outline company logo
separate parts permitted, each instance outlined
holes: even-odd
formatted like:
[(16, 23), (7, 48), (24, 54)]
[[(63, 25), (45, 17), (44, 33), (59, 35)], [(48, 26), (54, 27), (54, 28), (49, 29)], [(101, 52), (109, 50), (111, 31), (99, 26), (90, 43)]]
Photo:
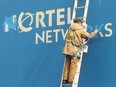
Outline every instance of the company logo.
[[(61, 8), (57, 9), (47, 10), (45, 12), (41, 11), (39, 11), (35, 13), (25, 12), (27, 13), (23, 12), (22, 12), (18, 15), (20, 16), (14, 15), (10, 17), (5, 16), (7, 17), (5, 17), (4, 28), (4, 32), (9, 32), (13, 30), (14, 31), (16, 31), (20, 33), (25, 33), (23, 32), (27, 33), (33, 31), (33, 29), (37, 29), (37, 31), (43, 30), (40, 33), (36, 32), (35, 33), (35, 44), (39, 44), (39, 42), (48, 43), (59, 42), (59, 34), (61, 35), (60, 38), (62, 37), (62, 40), (65, 40), (65, 36), (66, 36), (67, 29), (65, 29), (61, 28), (61, 26), (70, 25), (71, 21), (71, 7), (67, 7), (69, 8)], [(93, 25), (88, 25), (87, 31), (88, 29), (91, 33), (94, 29), (98, 29), (101, 30), (102, 31), (98, 33), (102, 37), (111, 37), (113, 33), (112, 28), (111, 28), (113, 24), (109, 22), (99, 25), (91, 26)], [(55, 29), (51, 29), (55, 26), (56, 27)], [(53, 22), (55, 19), (55, 23)], [(101, 32), (103, 31), (105, 31), (105, 32)], [(54, 40), (52, 39), (53, 37), (54, 39)], [(60, 26), (60, 29), (59, 27)], [(46, 29), (47, 28), (49, 29)]]

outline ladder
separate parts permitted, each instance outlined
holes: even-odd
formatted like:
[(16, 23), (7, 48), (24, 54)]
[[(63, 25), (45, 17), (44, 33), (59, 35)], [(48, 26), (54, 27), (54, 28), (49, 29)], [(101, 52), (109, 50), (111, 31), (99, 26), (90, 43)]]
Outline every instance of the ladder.
[[(78, 87), (79, 78), (80, 74), (81, 66), (83, 56), (83, 52), (87, 52), (88, 47), (87, 46), (86, 50), (82, 51), (81, 53), (81, 57), (77, 64), (78, 68), (76, 72), (76, 74), (74, 78), (73, 84), (62, 84), (63, 78), (63, 72), (62, 75), (60, 87), (67, 87), (71, 86), (74, 87)], [(74, 3), (73, 11), (72, 16), (71, 26), (73, 24), (73, 20), (76, 16), (76, 13), (77, 9), (84, 9), (84, 13), (82, 17), (78, 17), (80, 18), (84, 18), (82, 19), (86, 22), (88, 10), (89, 4), (89, 0), (85, 0), (85, 5), (83, 6), (78, 6), (78, 0), (75, 0)], [(87, 29), (87, 26), (84, 28)], [(63, 71), (64, 73), (64, 69), (63, 67)], [(65, 64), (65, 63), (64, 62), (64, 64)]]

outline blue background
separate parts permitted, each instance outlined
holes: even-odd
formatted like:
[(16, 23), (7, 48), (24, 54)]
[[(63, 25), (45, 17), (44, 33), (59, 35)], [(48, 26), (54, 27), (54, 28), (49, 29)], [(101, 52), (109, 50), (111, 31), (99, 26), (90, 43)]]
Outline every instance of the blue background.
[[(37, 46), (35, 43), (35, 32), (43, 31), (43, 30), (59, 28), (59, 29), (63, 28), (65, 30), (70, 26), (67, 24), (64, 26), (56, 26), (55, 22), (56, 24), (55, 15), (53, 21), (54, 25), (52, 27), (40, 28), (40, 30), (36, 29), (34, 29), (31, 31), (27, 33), (20, 33), (17, 31), (13, 31), (13, 30), (7, 33), (4, 32), (4, 28), (3, 24), (5, 20), (5, 16), (9, 17), (15, 14), (19, 15), (21, 11), (26, 12), (36, 13), (37, 11), (41, 11), (45, 12), (47, 10), (63, 8), (71, 7), (73, 10), (73, 5), (74, 1), (72, 0), (46, 0), (48, 1), (40, 0), (20, 0), (18, 1), (14, 0), (8, 1), (10, 0), (0, 0), (0, 87), (59, 87), (62, 74), (63, 65), (64, 61), (64, 57), (62, 54), (62, 49), (64, 45), (65, 42), (62, 38), (60, 34), (59, 35), (59, 41), (48, 44), (44, 43), (39, 43)], [(115, 20), (115, 16), (116, 14), (115, 9), (115, 5), (116, 1), (114, 0), (90, 0), (90, 4), (87, 22), (88, 22), (88, 25), (92, 25), (93, 26), (103, 24), (111, 21), (112, 25), (110, 28), (113, 30), (113, 35), (110, 37), (105, 38), (107, 37), (102, 38), (98, 34), (98, 38), (94, 39), (89, 42), (89, 50), (87, 54), (84, 54), (82, 65), (80, 78), (79, 83), (79, 87), (115, 87), (116, 85), (115, 80), (116, 82), (116, 62), (115, 64), (116, 58), (115, 59), (116, 54), (115, 50), (116, 48), (116, 44), (115, 37), (116, 39), (115, 27), (116, 29)], [(108, 33), (103, 27), (102, 31), (104, 34)], [(47, 17), (45, 20), (46, 24), (48, 22)], [(54, 35), (53, 33), (53, 38), (51, 39), (54, 39)], [(66, 13), (64, 13), (65, 15), (66, 17)]]

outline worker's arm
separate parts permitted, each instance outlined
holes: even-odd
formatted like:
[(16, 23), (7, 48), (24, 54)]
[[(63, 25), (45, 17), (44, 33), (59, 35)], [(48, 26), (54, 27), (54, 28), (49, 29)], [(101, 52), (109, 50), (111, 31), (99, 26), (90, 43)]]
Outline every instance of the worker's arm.
[(81, 33), (83, 38), (91, 38), (95, 37), (98, 32), (98, 30), (96, 29), (90, 34), (83, 29)]
[(91, 38), (95, 37), (98, 32), (98, 30), (96, 29), (90, 34), (90, 38)]

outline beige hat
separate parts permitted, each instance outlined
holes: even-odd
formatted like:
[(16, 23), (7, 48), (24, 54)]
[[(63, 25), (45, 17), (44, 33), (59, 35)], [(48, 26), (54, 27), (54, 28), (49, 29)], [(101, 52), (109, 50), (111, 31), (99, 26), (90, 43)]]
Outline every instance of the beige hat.
[(82, 23), (85, 21), (81, 18), (74, 18), (73, 21), (75, 23), (80, 23), (78, 22)]

